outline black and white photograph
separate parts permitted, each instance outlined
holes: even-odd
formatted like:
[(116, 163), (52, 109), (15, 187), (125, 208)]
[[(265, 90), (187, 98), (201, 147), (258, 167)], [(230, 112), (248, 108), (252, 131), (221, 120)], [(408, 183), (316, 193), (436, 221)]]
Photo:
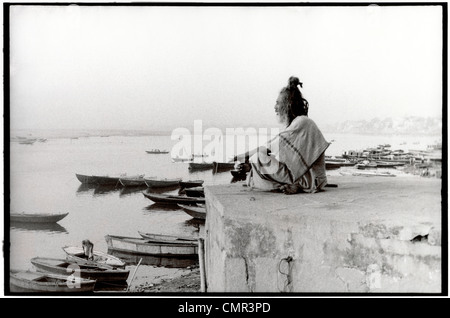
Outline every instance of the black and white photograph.
[(149, 297), (182, 297), (171, 312), (204, 314), (240, 312), (272, 312), (270, 299), (259, 302), (224, 302), (215, 306), (200, 302), (202, 297), (221, 296), (301, 297), (306, 296), (370, 297), (411, 296), (439, 297), (447, 295), (447, 3), (243, 2), (77, 2), (3, 3), (4, 66), (4, 187), (3, 294), (8, 297)]

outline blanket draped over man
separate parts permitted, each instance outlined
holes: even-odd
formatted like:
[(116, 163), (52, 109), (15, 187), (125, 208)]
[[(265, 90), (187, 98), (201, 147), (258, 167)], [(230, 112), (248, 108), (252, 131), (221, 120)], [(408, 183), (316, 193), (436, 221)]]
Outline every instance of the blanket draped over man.
[(297, 116), (285, 130), (279, 134), (267, 144), (267, 149), (255, 153), (249, 160), (252, 168), (247, 178), (247, 184), (251, 187), (264, 190), (274, 190), (285, 184), (296, 184), (300, 185), (302, 191), (310, 193), (320, 191), (327, 183), (325, 164), (325, 151), (330, 144), (326, 140), (314, 121), (306, 116)]

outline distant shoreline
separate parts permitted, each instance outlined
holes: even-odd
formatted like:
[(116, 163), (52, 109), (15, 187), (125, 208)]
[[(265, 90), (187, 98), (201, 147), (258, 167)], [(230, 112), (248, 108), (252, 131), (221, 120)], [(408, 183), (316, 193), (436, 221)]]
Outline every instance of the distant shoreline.
[[(87, 129), (83, 130), (61, 129), (11, 129), (8, 136), (12, 139), (17, 138), (41, 138), (52, 139), (75, 138), (103, 137), (118, 136), (130, 137), (143, 136), (171, 136), (173, 131), (157, 130), (121, 130), (117, 129), (93, 130)], [(391, 132), (390, 133), (382, 132), (375, 133), (371, 132), (360, 133), (358, 132), (344, 132), (325, 129), (322, 133), (327, 134), (342, 134), (346, 135), (350, 134), (371, 136), (375, 135), (384, 136), (413, 136), (439, 137), (443, 134), (431, 133), (418, 133), (413, 134), (409, 133)], [(222, 132), (225, 133), (225, 128)]]

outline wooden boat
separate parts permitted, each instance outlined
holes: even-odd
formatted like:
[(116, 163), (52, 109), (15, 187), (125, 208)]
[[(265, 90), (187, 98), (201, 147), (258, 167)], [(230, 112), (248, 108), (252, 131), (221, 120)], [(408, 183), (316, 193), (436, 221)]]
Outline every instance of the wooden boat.
[(144, 175), (139, 175), (141, 176), (133, 177), (124, 177), (119, 179), (119, 181), (123, 186), (127, 187), (131, 187), (146, 186)]
[(356, 168), (361, 170), (368, 169), (372, 169), (377, 168), (377, 164), (374, 162), (372, 162), (366, 163), (363, 162), (361, 163), (356, 164)]
[(174, 268), (186, 268), (190, 266), (198, 266), (199, 262), (198, 257), (191, 257), (193, 256), (185, 257), (165, 257), (157, 255), (153, 255), (133, 254), (128, 252), (124, 252), (113, 250), (108, 249), (108, 253), (121, 258), (129, 265), (138, 265), (136, 264), (145, 265), (150, 265), (155, 267)]
[(75, 278), (74, 276), (64, 275), (59, 275), (29, 271), (11, 270), (10, 273), (10, 283), (11, 291), (20, 292), (38, 292), (47, 293), (45, 292), (54, 293), (78, 293), (93, 292), (96, 282), (97, 281), (91, 279)]
[(198, 238), (191, 236), (188, 237), (184, 236), (179, 236), (162, 234), (148, 233), (147, 233), (139, 231), (138, 232), (141, 236), (142, 237), (150, 241), (161, 242), (171, 243), (176, 242), (174, 243), (181, 242), (197, 242)]
[(178, 204), (185, 212), (194, 218), (199, 219), (206, 219), (206, 208), (197, 206), (190, 206), (186, 205)]
[(215, 162), (214, 160), (213, 165), (213, 173), (215, 173), (221, 171), (227, 171), (233, 169), (234, 169), (235, 163), (233, 162)]
[(97, 266), (110, 269), (121, 268), (125, 268), (125, 262), (118, 258), (112, 255), (98, 251), (93, 251), (94, 256), (94, 260), (89, 260), (85, 258), (83, 248), (79, 247), (71, 246), (64, 246), (63, 249), (67, 256), (67, 259), (74, 262), (78, 264), (85, 265)]
[(190, 204), (205, 203), (205, 199), (203, 198), (197, 198), (184, 196), (172, 195), (162, 194), (150, 193), (152, 194), (143, 193), (143, 195), (154, 202), (158, 203), (171, 204)]
[(165, 242), (159, 242), (143, 238), (128, 237), (112, 235), (106, 235), (105, 239), (108, 245), (108, 250), (115, 250), (132, 254), (155, 255), (165, 257), (198, 257), (198, 243), (184, 241), (180, 242), (173, 242), (169, 243)]
[(170, 152), (166, 150), (153, 149), (145, 152), (148, 152), (146, 153), (153, 154), (166, 154)]
[(185, 192), (188, 197), (205, 197), (204, 190), (204, 188), (202, 187), (193, 187), (195, 188), (191, 188), (185, 189)]
[(149, 187), (166, 187), (177, 186), (182, 179), (180, 178), (166, 179), (168, 178), (163, 179), (151, 178), (144, 178), (146, 186)]
[(204, 180), (188, 180), (184, 181), (180, 181), (179, 183), (181, 188), (189, 188), (202, 186), (204, 182)]
[(353, 173), (353, 176), (376, 176), (389, 177), (393, 177), (397, 176), (388, 172), (382, 172), (369, 171), (365, 172), (361, 172)]
[[(89, 265), (77, 264), (64, 259), (38, 257), (34, 257), (30, 261), (38, 271), (61, 275), (68, 275), (72, 270), (76, 270), (78, 276), (87, 279), (93, 279), (98, 282), (111, 281), (125, 281), (129, 275), (129, 269), (109, 269), (94, 265)], [(69, 266), (74, 265), (76, 266), (69, 267)]]
[(88, 175), (76, 174), (77, 179), (82, 183), (85, 184), (107, 185), (113, 185), (115, 186), (120, 185), (120, 178), (125, 176), (119, 176), (115, 177), (109, 176), (102, 176)]
[(61, 220), (66, 217), (69, 213), (68, 212), (66, 213), (51, 214), (43, 213), (39, 214), (25, 213), (10, 213), (10, 221), (12, 222), (31, 223), (55, 223)]
[(190, 170), (205, 170), (212, 169), (213, 167), (213, 163), (203, 162), (190, 162), (188, 168)]

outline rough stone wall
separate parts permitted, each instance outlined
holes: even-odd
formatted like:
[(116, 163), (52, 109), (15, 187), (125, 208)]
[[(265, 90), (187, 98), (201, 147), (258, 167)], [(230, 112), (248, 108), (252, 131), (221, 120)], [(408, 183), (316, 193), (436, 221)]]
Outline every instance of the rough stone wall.
[[(274, 210), (266, 205), (260, 204), (260, 210), (269, 210), (268, 214), (260, 213), (246, 213), (250, 209), (243, 204), (241, 211), (237, 211), (236, 204), (228, 206), (228, 201), (207, 190), (206, 253), (207, 292), (287, 292), (328, 293), (332, 292), (371, 293), (383, 292), (408, 293), (439, 293), (441, 289), (441, 264), (440, 219), (432, 222), (422, 218), (394, 222), (388, 218), (377, 219), (360, 217), (355, 219), (327, 218), (328, 214), (312, 213), (295, 213), (297, 208), (289, 205), (285, 211)], [(324, 203), (323, 207), (327, 209), (330, 203)], [(240, 200), (245, 203), (245, 197), (240, 196)], [(253, 194), (258, 201), (258, 194)]]

